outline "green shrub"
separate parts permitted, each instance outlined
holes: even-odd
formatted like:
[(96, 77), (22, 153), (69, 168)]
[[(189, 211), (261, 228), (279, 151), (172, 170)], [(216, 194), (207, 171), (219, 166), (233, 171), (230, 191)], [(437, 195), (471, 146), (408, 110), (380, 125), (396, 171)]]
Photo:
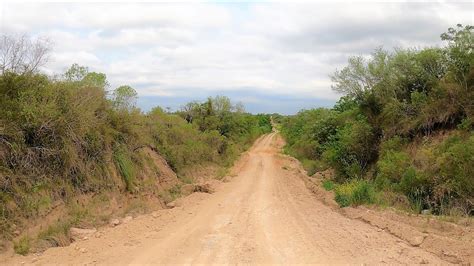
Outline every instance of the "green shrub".
[(315, 174), (315, 173), (319, 171), (324, 170), (325, 167), (321, 161), (318, 161), (306, 159), (302, 159), (301, 162), (303, 166), (304, 169), (306, 170), (308, 175), (311, 176)]
[(346, 207), (351, 205), (351, 193), (352, 193), (348, 187), (344, 186), (340, 186), (335, 192), (335, 200), (339, 205), (341, 207)]
[(381, 142), (379, 150), (380, 150), (380, 154), (383, 155), (388, 152), (395, 151), (399, 151), (404, 147), (407, 142), (407, 141), (399, 136), (396, 136), (386, 139), (382, 142)]
[(324, 180), (322, 184), (324, 189), (327, 191), (330, 191), (334, 189), (335, 187), (335, 185), (333, 181), (329, 180)]
[(373, 128), (368, 123), (361, 115), (357, 120), (349, 122), (339, 129), (328, 147), (323, 154), (323, 157), (335, 170), (340, 179), (362, 178), (367, 170), (369, 165), (376, 157), (377, 140), (373, 132)]
[(18, 254), (22, 255), (26, 255), (29, 253), (31, 246), (31, 239), (27, 236), (23, 236), (25, 237), (21, 237), (17, 242), (15, 240), (14, 245), (14, 251)]
[(398, 184), (395, 184), (395, 190), (404, 194), (408, 199), (411, 204), (413, 210), (418, 213), (422, 210), (426, 208), (430, 208), (429, 196), (430, 190), (430, 185), (427, 180), (425, 175), (416, 170), (412, 165), (404, 171), (403, 175)]
[(339, 185), (335, 189), (335, 199), (338, 204), (342, 207), (346, 207), (351, 205), (356, 206), (363, 204), (372, 204), (376, 202), (377, 196), (373, 184), (367, 181), (363, 180), (352, 180), (352, 181)]
[(430, 174), (438, 176), (436, 180), (433, 196), (437, 201), (439, 205), (453, 205), (450, 207), (460, 207), (466, 210), (466, 213), (473, 212), (474, 204), (474, 183), (473, 179), (474, 175), (474, 133), (471, 133), (469, 137), (464, 137), (454, 136), (448, 139), (435, 149), (437, 171)]
[(462, 120), (461, 123), (459, 123), (457, 127), (458, 129), (468, 131), (474, 129), (474, 123), (470, 118), (466, 118)]
[(422, 194), (422, 191), (426, 191), (427, 189), (426, 188), (428, 184), (426, 178), (420, 173), (412, 166), (411, 166), (407, 169), (406, 169), (398, 185), (399, 190), (409, 197), (415, 196), (418, 197)]
[(377, 181), (383, 183), (387, 181), (390, 183), (399, 183), (406, 170), (410, 165), (410, 160), (408, 154), (404, 152), (388, 151), (376, 162), (378, 172), (377, 177)]

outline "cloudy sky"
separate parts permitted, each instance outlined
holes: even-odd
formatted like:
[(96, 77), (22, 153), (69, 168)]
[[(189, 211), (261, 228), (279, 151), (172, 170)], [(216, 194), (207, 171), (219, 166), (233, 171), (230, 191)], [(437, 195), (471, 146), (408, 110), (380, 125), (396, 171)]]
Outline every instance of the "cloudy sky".
[(242, 101), (250, 112), (267, 112), (296, 113), (299, 109), (321, 106), (332, 106), (340, 96), (331, 91), (329, 74), (342, 67), (350, 55), (366, 55), (376, 48), (440, 46), (439, 34), (458, 23), (473, 25), (474, 2), (425, 2), (421, 3), (393, 2), (372, 2), (356, 3), (334, 2), (292, 3), (244, 2), (234, 3), (214, 1), (202, 3), (101, 3), (0, 3), (0, 33), (5, 34), (27, 34), (33, 37), (40, 36), (49, 38), (54, 44), (51, 59), (44, 70), (50, 73), (62, 73), (73, 63), (88, 66), (91, 70), (106, 73), (112, 89), (120, 85), (129, 84), (138, 91), (140, 107), (145, 110), (157, 105), (174, 109), (191, 100), (200, 100), (213, 95), (227, 95), (235, 101)]

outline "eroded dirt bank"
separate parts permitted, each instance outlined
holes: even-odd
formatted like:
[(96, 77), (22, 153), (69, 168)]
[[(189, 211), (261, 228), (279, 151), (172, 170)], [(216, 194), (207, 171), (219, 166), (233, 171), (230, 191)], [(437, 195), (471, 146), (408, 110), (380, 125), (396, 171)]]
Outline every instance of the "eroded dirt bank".
[(40, 264), (139, 264), (228, 263), (358, 263), (378, 264), (383, 263), (421, 263), (444, 264), (449, 262), (433, 254), (414, 246), (392, 234), (358, 219), (351, 219), (325, 204), (309, 190), (296, 172), (289, 171), (284, 167), (291, 159), (278, 155), (283, 142), (276, 132), (261, 137), (254, 145), (237, 163), (232, 170), (228, 182), (216, 185), (216, 192), (212, 194), (202, 193), (194, 193), (177, 201), (175, 208), (158, 211), (148, 215), (142, 215), (114, 228), (103, 228), (97, 233), (85, 240), (78, 241), (67, 247), (50, 249), (38, 256), (32, 255), (25, 257), (18, 256), (7, 258), (2, 263), (17, 264), (22, 262)]

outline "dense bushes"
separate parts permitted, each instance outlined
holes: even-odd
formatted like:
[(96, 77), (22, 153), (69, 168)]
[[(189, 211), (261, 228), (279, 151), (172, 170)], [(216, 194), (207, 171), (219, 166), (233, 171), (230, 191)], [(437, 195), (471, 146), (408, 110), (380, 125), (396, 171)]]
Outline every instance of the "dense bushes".
[(474, 80), (473, 27), (458, 25), (457, 29), (451, 29), (441, 37), (449, 43), (444, 48), (400, 49), (390, 52), (379, 49), (375, 51), (370, 59), (359, 57), (350, 58), (348, 66), (332, 75), (335, 90), (346, 94), (331, 110), (323, 109), (306, 110), (283, 120), (282, 131), (287, 140), (286, 151), (303, 161), (304, 166), (310, 166), (310, 175), (317, 164), (319, 170), (330, 167), (336, 171), (335, 180), (341, 184), (336, 189), (336, 196), (341, 205), (361, 203), (359, 195), (367, 195), (367, 203), (373, 202), (371, 189), (403, 194), (415, 209), (430, 209), (436, 213), (448, 214), (456, 209), (465, 214), (472, 214), (474, 206), (474, 173), (472, 167), (474, 159), (472, 146), (474, 113)]
[(253, 115), (244, 112), (242, 106), (233, 105), (227, 97), (219, 96), (207, 99), (204, 103), (193, 102), (188, 104), (175, 114), (168, 114), (158, 107), (149, 112), (147, 116), (151, 121), (148, 126), (152, 140), (160, 152), (164, 154), (171, 166), (178, 172), (188, 165), (206, 162), (214, 162), (226, 165), (232, 162), (241, 151), (246, 148), (260, 135), (271, 131), (270, 119), (268, 115)]
[[(6, 70), (0, 76), (0, 232), (2, 237), (11, 237), (12, 225), (23, 218), (35, 218), (57, 200), (67, 201), (81, 193), (97, 193), (114, 189), (136, 193), (151, 187), (139, 182), (138, 174), (143, 167), (144, 158), (139, 149), (146, 147), (160, 153), (178, 174), (186, 168), (197, 164), (210, 163), (228, 166), (238, 154), (260, 135), (271, 130), (270, 118), (266, 115), (254, 115), (246, 113), (241, 105), (233, 105), (227, 97), (214, 97), (203, 103), (193, 103), (198, 109), (191, 119), (187, 119), (185, 110), (174, 113), (168, 113), (157, 107), (146, 114), (135, 106), (137, 94), (130, 86), (122, 86), (111, 92), (107, 90), (109, 85), (104, 74), (91, 72), (85, 67), (74, 65), (64, 75), (52, 77), (33, 72), (18, 73)], [(115, 172), (120, 177), (114, 180)]]
[(464, 213), (472, 213), (472, 201), (474, 193), (473, 171), (472, 162), (474, 158), (473, 133), (454, 131), (446, 135), (437, 136), (418, 144), (413, 143), (390, 148), (383, 153), (377, 163), (377, 171), (376, 182), (379, 188), (394, 190), (404, 194), (414, 203), (416, 208), (429, 208), (438, 213), (450, 213), (453, 208)]
[(371, 126), (363, 119), (355, 119), (357, 120), (345, 122), (347, 123), (338, 129), (332, 140), (324, 152), (322, 156), (338, 173), (340, 177), (346, 178), (351, 177), (361, 178), (374, 158), (373, 144), (376, 140)]

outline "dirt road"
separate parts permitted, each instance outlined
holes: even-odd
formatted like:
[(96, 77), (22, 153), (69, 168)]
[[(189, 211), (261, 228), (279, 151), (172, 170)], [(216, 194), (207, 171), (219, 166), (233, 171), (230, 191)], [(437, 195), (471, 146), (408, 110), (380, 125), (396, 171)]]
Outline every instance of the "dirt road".
[(162, 264), (257, 263), (285, 264), (294, 263), (369, 263), (373, 264), (386, 263), (424, 263), (447, 264), (434, 255), (412, 246), (389, 234), (365, 223), (347, 218), (318, 201), (312, 193), (307, 190), (302, 180), (284, 168), (289, 159), (278, 154), (283, 143), (277, 133), (271, 133), (259, 139), (247, 154), (243, 156), (233, 169), (234, 175), (229, 182), (223, 183), (214, 194), (195, 193), (179, 201), (178, 206), (172, 209), (158, 211), (153, 214), (140, 216), (125, 224), (112, 228), (104, 228), (99, 235), (83, 241), (76, 242), (69, 247), (49, 249), (39, 257), (16, 258), (10, 262), (77, 264)]

